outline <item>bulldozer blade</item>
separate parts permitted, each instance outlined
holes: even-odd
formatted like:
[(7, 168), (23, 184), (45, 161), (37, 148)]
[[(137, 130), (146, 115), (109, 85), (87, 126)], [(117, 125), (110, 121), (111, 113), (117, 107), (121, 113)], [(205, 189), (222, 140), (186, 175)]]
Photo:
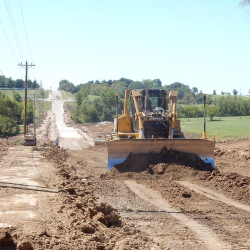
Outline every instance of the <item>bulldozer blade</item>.
[(36, 140), (24, 140), (24, 141), (23, 145), (26, 146), (36, 146)]
[(114, 165), (124, 162), (128, 155), (131, 153), (137, 154), (138, 153), (144, 153), (153, 152), (160, 153), (163, 147), (165, 147), (169, 150), (177, 150), (186, 153), (191, 153), (195, 154), (201, 158), (205, 163), (210, 163), (214, 169), (214, 151), (215, 143), (214, 141), (199, 139), (150, 139), (125, 139), (109, 141), (106, 143), (108, 150), (108, 166), (107, 170), (111, 170)]

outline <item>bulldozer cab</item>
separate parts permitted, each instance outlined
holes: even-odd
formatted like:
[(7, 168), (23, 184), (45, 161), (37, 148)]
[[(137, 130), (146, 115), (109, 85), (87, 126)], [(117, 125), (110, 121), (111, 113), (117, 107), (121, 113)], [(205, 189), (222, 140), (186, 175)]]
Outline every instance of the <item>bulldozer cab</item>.
[[(147, 111), (154, 112), (160, 109), (165, 110), (167, 109), (168, 105), (166, 104), (167, 94), (165, 90), (151, 89), (150, 90), (146, 89), (136, 90), (139, 91), (140, 91), (140, 96), (137, 100), (140, 112), (144, 112), (146, 113)], [(133, 113), (134, 106), (132, 95), (132, 91), (130, 94), (131, 109), (131, 113)]]

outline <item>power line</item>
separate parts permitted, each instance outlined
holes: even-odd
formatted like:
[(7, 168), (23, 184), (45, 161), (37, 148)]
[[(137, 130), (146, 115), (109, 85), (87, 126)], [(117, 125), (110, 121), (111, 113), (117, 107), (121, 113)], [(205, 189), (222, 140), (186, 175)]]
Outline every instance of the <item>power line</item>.
[(12, 52), (12, 53), (18, 63), (18, 60), (12, 48), (6, 33), (2, 23), (0, 19), (0, 22), (4, 33), (7, 41)]
[[(24, 57), (25, 59), (25, 56), (23, 57), (21, 44), (19, 39), (18, 34), (16, 29), (14, 20), (12, 14), (9, 2), (5, 0), (5, 3), (9, 17), (12, 28), (12, 30), (14, 34), (18, 49), (22, 59), (22, 61)], [(9, 3), (9, 8), (8, 6)], [(18, 42), (19, 40), (19, 44)]]
[(18, 34), (15, 24), (14, 18), (12, 12), (9, 0), (8, 1), (8, 3), (10, 12), (13, 22), (17, 37), (21, 50), (22, 54), (24, 57), (25, 58), (26, 57), (21, 44)]
[(22, 7), (21, 2), (21, 0), (19, 0), (21, 10), (23, 23), (26, 36), (26, 38), (29, 50), (30, 55), (33, 62), (34, 62), (31, 51), (28, 38), (25, 24), (24, 19)]

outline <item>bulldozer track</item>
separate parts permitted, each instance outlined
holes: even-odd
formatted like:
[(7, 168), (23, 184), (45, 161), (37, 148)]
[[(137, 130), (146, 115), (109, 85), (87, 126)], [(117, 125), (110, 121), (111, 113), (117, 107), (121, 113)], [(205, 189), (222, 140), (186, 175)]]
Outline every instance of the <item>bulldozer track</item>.
[(250, 206), (246, 205), (234, 200), (229, 198), (222, 194), (216, 192), (208, 188), (202, 187), (198, 185), (192, 183), (188, 181), (177, 181), (177, 183), (188, 188), (213, 200), (219, 201), (231, 206), (250, 212)]
[(124, 181), (127, 186), (138, 196), (165, 211), (170, 215), (181, 222), (183, 224), (191, 229), (201, 241), (203, 241), (206, 246), (208, 250), (221, 249), (230, 249), (232, 248), (230, 244), (219, 239), (219, 238), (214, 231), (190, 218), (176, 208), (172, 207), (164, 198), (155, 191), (151, 189), (146, 187), (145, 185), (139, 184), (134, 181)]

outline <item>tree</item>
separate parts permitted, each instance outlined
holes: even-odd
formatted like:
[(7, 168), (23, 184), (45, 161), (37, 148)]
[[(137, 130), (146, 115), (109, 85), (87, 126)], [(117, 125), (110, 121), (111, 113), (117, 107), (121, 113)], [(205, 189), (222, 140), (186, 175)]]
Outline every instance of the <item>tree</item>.
[(10, 99), (10, 98), (0, 91), (0, 136), (5, 136), (10, 135), (14, 133), (18, 133), (19, 131), (19, 123), (20, 125), (23, 120), (22, 119), (22, 111), (23, 107), (22, 103), (18, 103), (17, 101), (13, 100)]
[(213, 95), (216, 95), (216, 90), (213, 90)]
[(190, 105), (188, 104), (194, 103), (195, 99), (192, 95), (191, 93), (184, 93), (184, 95), (182, 99), (181, 100), (182, 103), (185, 104)]
[(206, 108), (206, 113), (208, 117), (209, 115), (211, 122), (215, 116), (219, 116), (220, 114), (220, 110), (219, 106), (211, 105), (207, 105)]
[(233, 94), (236, 96), (238, 93), (239, 92), (235, 89), (233, 89)]
[(81, 104), (83, 101), (83, 100), (87, 98), (88, 94), (88, 90), (85, 86), (85, 88), (83, 88), (74, 95), (76, 96), (74, 96), (78, 106), (81, 106)]
[(59, 82), (59, 86), (58, 90), (63, 90), (67, 92), (71, 92), (73, 95), (77, 90), (76, 86), (72, 83), (66, 80), (63, 80)]
[[(133, 82), (133, 80), (125, 78), (123, 78), (123, 77), (118, 80), (121, 82), (125, 82), (126, 88)], [(114, 80), (113, 83), (115, 82)], [(110, 85), (110, 84), (109, 83), (109, 85)]]
[(13, 97), (15, 101), (20, 102), (22, 101), (22, 97), (21, 96), (17, 91), (13, 91)]
[(198, 88), (197, 87), (193, 87), (192, 90), (193, 93), (197, 94), (198, 92)]
[(24, 88), (25, 83), (24, 82), (22, 79), (17, 79), (17, 81), (16, 79), (13, 87), (18, 88)]
[(178, 91), (178, 99), (182, 99), (183, 98), (185, 93), (191, 93), (191, 90), (189, 86), (178, 82), (176, 82), (172, 84), (166, 86), (165, 89), (167, 89), (168, 93), (171, 90)]
[(222, 95), (226, 94), (222, 91), (221, 94)]
[(154, 88), (155, 86), (157, 88), (162, 86), (162, 83), (160, 79), (155, 79), (151, 81), (151, 82)]
[(250, 4), (250, 0), (242, 0), (239, 5), (242, 7), (245, 7), (249, 5)]
[(64, 79), (63, 81), (62, 79), (59, 83), (59, 86), (66, 83), (66, 84), (71, 82), (67, 81), (69, 80)]
[(143, 83), (139, 81), (134, 81), (136, 82), (131, 82), (128, 88), (131, 89), (141, 89), (145, 88), (145, 87)]
[(186, 118), (197, 118), (201, 116), (202, 116), (203, 108), (203, 106), (201, 105), (183, 105), (182, 110), (178, 111), (178, 115), (182, 116)]

